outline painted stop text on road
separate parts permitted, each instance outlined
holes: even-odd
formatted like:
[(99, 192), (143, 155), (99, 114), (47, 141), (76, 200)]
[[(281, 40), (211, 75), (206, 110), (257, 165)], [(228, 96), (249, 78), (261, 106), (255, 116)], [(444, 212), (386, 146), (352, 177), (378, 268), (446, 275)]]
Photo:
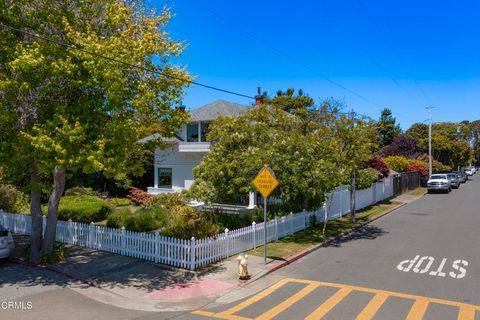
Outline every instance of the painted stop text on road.
[(468, 261), (462, 259), (450, 260), (446, 258), (436, 259), (431, 256), (423, 256), (417, 255), (412, 259), (402, 260), (397, 266), (397, 270), (404, 272), (412, 272), (418, 274), (426, 274), (431, 276), (444, 277), (448, 277), (456, 279), (461, 279), (465, 277), (467, 273)]

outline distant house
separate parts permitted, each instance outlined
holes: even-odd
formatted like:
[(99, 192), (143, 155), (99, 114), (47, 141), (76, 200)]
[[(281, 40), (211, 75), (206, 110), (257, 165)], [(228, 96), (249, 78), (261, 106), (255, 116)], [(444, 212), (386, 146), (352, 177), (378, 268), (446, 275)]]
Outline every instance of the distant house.
[[(148, 188), (148, 193), (153, 194), (169, 193), (183, 190), (189, 188), (193, 182), (193, 168), (199, 165), (204, 156), (210, 151), (211, 144), (206, 138), (206, 133), (211, 122), (216, 118), (220, 116), (236, 117), (248, 110), (248, 107), (238, 104), (222, 100), (219, 100), (199, 108), (190, 111), (191, 118), (191, 122), (178, 129), (177, 137), (163, 139), (169, 146), (165, 149), (156, 148), (155, 152), (154, 161), (154, 186)], [(154, 134), (139, 141), (140, 143), (161, 138), (160, 134)]]

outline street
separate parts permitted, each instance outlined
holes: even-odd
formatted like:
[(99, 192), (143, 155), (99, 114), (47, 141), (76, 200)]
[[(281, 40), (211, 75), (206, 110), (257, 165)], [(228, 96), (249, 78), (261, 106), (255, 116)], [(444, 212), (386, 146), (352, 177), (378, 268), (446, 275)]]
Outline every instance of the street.
[[(425, 312), (425, 319), (475, 319), (473, 309), (458, 316), (458, 305), (449, 301), (480, 306), (480, 258), (478, 254), (478, 227), (480, 223), (480, 179), (479, 175), (449, 194), (430, 194), (370, 224), (365, 228), (330, 247), (322, 248), (300, 260), (274, 273), (269, 277), (281, 281), (285, 279), (302, 279), (308, 282), (293, 280), (284, 282), (282, 286), (256, 297), (255, 302), (248, 300), (244, 305), (232, 304), (238, 306), (223, 314), (218, 313), (227, 309), (216, 309), (218, 318), (234, 319), (233, 315), (248, 318), (270, 319), (274, 316), (278, 319), (320, 319), (320, 313), (311, 314), (321, 306), (325, 312), (323, 319), (355, 319), (375, 296), (369, 310), (379, 310), (369, 317), (364, 312), (359, 319), (422, 319), (421, 313)], [(426, 304), (423, 297), (440, 299), (436, 303)], [(363, 291), (355, 290), (352, 286), (367, 288)], [(402, 297), (394, 296), (393, 292), (406, 294)], [(327, 282), (336, 285), (322, 285), (317, 282)], [(475, 318), (480, 319), (478, 307)], [(286, 305), (279, 305), (288, 298)]]
[(21, 319), (165, 319), (169, 318), (182, 319), (273, 319), (423, 319), (457, 319), (480, 319), (480, 290), (478, 284), (480, 277), (480, 259), (478, 255), (477, 230), (480, 223), (479, 206), (480, 177), (474, 176), (472, 180), (448, 194), (429, 194), (356, 231), (333, 245), (319, 249), (303, 258), (244, 287), (235, 288), (215, 301), (205, 301), (206, 307), (192, 312), (152, 313), (122, 309), (98, 302), (81, 293), (83, 285), (52, 272), (10, 263), (0, 265), (1, 300), (31, 302), (31, 310), (1, 310), (2, 319), (10, 318)]

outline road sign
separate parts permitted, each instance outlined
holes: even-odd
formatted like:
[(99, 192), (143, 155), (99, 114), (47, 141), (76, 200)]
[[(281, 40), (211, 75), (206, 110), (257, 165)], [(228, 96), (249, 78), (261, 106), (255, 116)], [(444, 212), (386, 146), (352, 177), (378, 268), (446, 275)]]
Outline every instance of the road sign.
[(260, 171), (257, 176), (253, 179), (252, 183), (261, 194), (264, 198), (267, 198), (271, 193), (278, 185), (278, 182), (270, 168), (269, 168), (265, 166)]

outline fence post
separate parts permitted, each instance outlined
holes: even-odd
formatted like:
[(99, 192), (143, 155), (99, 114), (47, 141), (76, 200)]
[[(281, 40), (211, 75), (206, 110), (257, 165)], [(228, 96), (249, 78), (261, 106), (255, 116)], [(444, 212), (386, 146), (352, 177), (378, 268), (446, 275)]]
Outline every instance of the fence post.
[(226, 256), (228, 259), (229, 255), (229, 230), (227, 227), (225, 230), (226, 247)]
[(155, 237), (154, 239), (155, 243), (154, 248), (155, 256), (154, 260), (156, 264), (157, 263), (159, 262), (160, 242), (160, 238), (159, 233), (157, 230), (155, 233)]
[(45, 235), (46, 225), (47, 224), (46, 217), (44, 214), (42, 217), (42, 233), (43, 237)]
[(24, 225), (25, 217), (23, 213), (24, 212), (20, 212), (20, 216), (19, 216), (20, 218), (19, 225), (17, 229), (17, 232), (24, 234), (25, 234)]
[(94, 224), (92, 221), (89, 225), (89, 229), (87, 243), (87, 247), (89, 247), (93, 248), (94, 246)]
[(73, 244), (74, 239), (73, 235), (72, 220), (70, 219), (67, 221), (68, 237), (67, 243), (69, 244)]
[(122, 226), (121, 231), (122, 236), (121, 239), (121, 253), (122, 255), (126, 255), (126, 231), (124, 226)]
[(256, 247), (256, 222), (254, 221), (252, 222), (253, 238), (253, 248), (255, 251)]
[(191, 270), (195, 270), (195, 250), (196, 252), (195, 243), (195, 237), (192, 237), (190, 240), (190, 260), (190, 268)]
[(275, 234), (275, 240), (278, 240), (279, 237), (278, 232), (278, 219), (276, 216), (274, 220)]
[(295, 232), (292, 231), (294, 230), (293, 225), (293, 212), (290, 212), (289, 217), (289, 222), (290, 220), (289, 226), (290, 224), (290, 230), (289, 234), (291, 235)]
[(304, 208), (302, 212), (303, 214), (303, 229), (306, 229), (307, 224), (306, 219), (306, 209)]

